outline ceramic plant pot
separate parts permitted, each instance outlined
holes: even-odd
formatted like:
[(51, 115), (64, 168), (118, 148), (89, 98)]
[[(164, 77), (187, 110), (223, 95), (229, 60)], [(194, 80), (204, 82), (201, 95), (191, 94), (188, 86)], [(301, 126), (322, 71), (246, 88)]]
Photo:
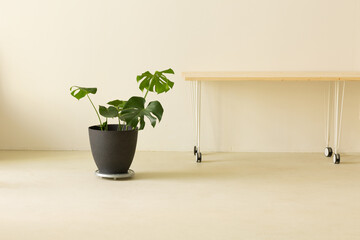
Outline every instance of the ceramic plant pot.
[(89, 127), (89, 136), (92, 154), (96, 164), (98, 168), (99, 173), (104, 174), (120, 174), (127, 173), (132, 163), (136, 148), (137, 141), (138, 131), (137, 129), (128, 130), (124, 131), (117, 131), (118, 125), (114, 124), (110, 124), (108, 127), (108, 131), (101, 131), (99, 125)]

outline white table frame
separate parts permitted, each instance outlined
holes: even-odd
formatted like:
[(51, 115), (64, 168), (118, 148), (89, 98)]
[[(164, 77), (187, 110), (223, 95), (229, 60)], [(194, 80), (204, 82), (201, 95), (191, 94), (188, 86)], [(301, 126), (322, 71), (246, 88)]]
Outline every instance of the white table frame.
[[(327, 115), (326, 124), (326, 138), (324, 154), (327, 158), (333, 156), (333, 161), (336, 165), (340, 163), (340, 155), (339, 151), (341, 132), (343, 110), (345, 89), (345, 81), (360, 81), (360, 72), (184, 72), (183, 75), (186, 81), (195, 81), (195, 106), (196, 132), (196, 140), (194, 148), (194, 154), (198, 163), (202, 161), (202, 154), (200, 150), (201, 122), (201, 82), (206, 81), (324, 81), (329, 82)], [(334, 110), (334, 144), (332, 149), (330, 146), (330, 126), (331, 110)], [(333, 95), (331, 93), (331, 88), (335, 89)], [(332, 101), (334, 105), (332, 109), (331, 105)]]

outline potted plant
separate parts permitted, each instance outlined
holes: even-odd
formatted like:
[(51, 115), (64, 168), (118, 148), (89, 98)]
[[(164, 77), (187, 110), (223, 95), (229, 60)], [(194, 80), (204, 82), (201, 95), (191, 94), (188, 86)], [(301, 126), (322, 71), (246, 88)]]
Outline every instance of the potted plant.
[[(161, 121), (163, 114), (163, 107), (159, 101), (151, 101), (145, 108), (146, 98), (149, 92), (155, 92), (159, 94), (167, 92), (173, 87), (174, 83), (167, 78), (164, 74), (175, 74), (171, 68), (163, 71), (157, 71), (153, 74), (147, 71), (137, 76), (136, 80), (139, 84), (139, 89), (143, 92), (145, 92), (144, 97), (138, 96), (133, 96), (126, 101), (117, 99), (108, 102), (108, 107), (100, 105), (98, 111), (90, 97), (90, 94), (97, 94), (97, 88), (88, 88), (76, 86), (71, 86), (70, 91), (72, 96), (79, 100), (86, 97), (90, 102), (96, 113), (99, 123), (100, 124), (88, 127), (91, 150), (93, 157), (98, 168), (96, 174), (101, 177), (110, 178), (114, 179), (133, 176), (134, 172), (130, 168), (135, 153), (137, 141), (138, 131), (144, 129), (145, 125), (145, 116), (154, 128), (157, 122)], [(110, 118), (117, 118), (117, 124), (108, 124)], [(100, 116), (104, 117), (106, 121), (102, 121)]]

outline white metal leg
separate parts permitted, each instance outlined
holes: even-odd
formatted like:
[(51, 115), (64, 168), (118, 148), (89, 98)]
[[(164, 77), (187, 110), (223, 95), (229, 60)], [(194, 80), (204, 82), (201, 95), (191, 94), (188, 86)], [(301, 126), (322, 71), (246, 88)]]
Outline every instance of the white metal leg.
[[(336, 82), (335, 97), (335, 116), (334, 141), (334, 152), (337, 153), (338, 153), (340, 142), (341, 133), (342, 121), (343, 106), (345, 89), (345, 82), (339, 83), (341, 82)], [(340, 91), (341, 86), (342, 84), (342, 90), (340, 94)]]
[[(331, 111), (332, 108), (331, 105), (335, 100), (332, 100), (332, 86), (334, 86), (334, 91), (336, 94), (335, 82), (331, 81), (330, 80), (328, 87), (327, 100), (327, 104), (326, 123), (326, 130), (325, 128), (326, 134), (325, 138), (326, 146), (324, 152), (324, 153), (326, 157), (331, 157), (333, 154), (333, 150), (330, 146), (330, 127)], [(334, 109), (335, 111), (335, 106), (336, 104), (334, 103)], [(336, 115), (334, 112), (333, 116), (335, 117)]]
[(197, 106), (197, 102), (196, 98), (197, 92), (196, 85), (196, 81), (191, 81), (192, 95), (191, 94), (192, 100), (192, 109), (195, 116), (193, 119), (194, 129), (195, 131), (193, 135), (194, 153), (194, 155), (196, 155), (197, 149), (197, 114), (197, 109), (196, 111)]
[(338, 125), (339, 107), (339, 82), (336, 82), (335, 85), (335, 89), (334, 93), (335, 93), (334, 113), (334, 148), (335, 154), (336, 154), (338, 149), (337, 149), (338, 135)]
[(200, 81), (196, 81), (195, 89), (196, 107), (196, 111), (195, 115), (196, 121), (196, 154), (197, 162), (201, 162), (202, 158), (200, 148), (200, 130), (201, 108), (201, 83)]
[(333, 82), (329, 82), (328, 90), (327, 101), (328, 107), (327, 105), (326, 122), (326, 140), (325, 138), (326, 144), (326, 148), (328, 148), (330, 143), (330, 127), (331, 109), (331, 86)]
[[(329, 84), (328, 93), (328, 106), (327, 110), (326, 129), (326, 141), (325, 156), (330, 158), (333, 154), (333, 162), (336, 164), (340, 163), (340, 158), (339, 149), (341, 137), (342, 120), (344, 100), (345, 88), (345, 81), (336, 81)], [(330, 128), (331, 106), (331, 101), (333, 104), (333, 109), (334, 115), (333, 113), (334, 121), (333, 120), (334, 127), (334, 145), (332, 149), (330, 146)], [(334, 88), (333, 96), (335, 97), (332, 102), (331, 96), (331, 87), (332, 83), (334, 85), (333, 90)]]
[[(345, 88), (345, 81), (342, 82), (338, 81), (336, 83), (335, 81), (334, 95), (335, 99), (334, 100), (334, 153), (333, 160), (335, 164), (341, 163), (340, 162), (340, 157), (339, 150), (341, 134), (342, 119), (343, 109), (344, 98)], [(341, 86), (343, 88), (340, 90)]]

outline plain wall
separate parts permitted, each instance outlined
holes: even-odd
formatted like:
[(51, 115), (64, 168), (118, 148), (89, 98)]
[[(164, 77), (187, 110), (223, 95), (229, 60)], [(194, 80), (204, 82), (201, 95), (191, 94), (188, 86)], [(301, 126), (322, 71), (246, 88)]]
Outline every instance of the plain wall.
[[(97, 123), (97, 118), (89, 102), (85, 99), (78, 101), (69, 95), (69, 88), (73, 85), (98, 87), (98, 93), (91, 98), (98, 105), (114, 99), (127, 99), (133, 95), (142, 95), (136, 82), (136, 75), (148, 70), (161, 70), (172, 67), (177, 74), (170, 78), (175, 82), (174, 89), (165, 95), (150, 95), (149, 100), (160, 99), (165, 109), (163, 120), (154, 130), (147, 122), (147, 128), (139, 134), (138, 150), (162, 150), (181, 151), (192, 150), (194, 143), (194, 105), (191, 82), (184, 82), (180, 72), (190, 71), (360, 71), (360, 5), (358, 0), (246, 0), (198, 1), (182, 0), (104, 1), (84, 0), (16, 0), (8, 1), (0, 0), (0, 149), (62, 149), (66, 150), (89, 149), (87, 126)], [(202, 149), (206, 151), (301, 151), (310, 152), (323, 150), (325, 143), (325, 114), (328, 83), (290, 82), (212, 82), (202, 84), (203, 99), (202, 118)], [(360, 83), (347, 83), (346, 89), (341, 151), (360, 152)]]

